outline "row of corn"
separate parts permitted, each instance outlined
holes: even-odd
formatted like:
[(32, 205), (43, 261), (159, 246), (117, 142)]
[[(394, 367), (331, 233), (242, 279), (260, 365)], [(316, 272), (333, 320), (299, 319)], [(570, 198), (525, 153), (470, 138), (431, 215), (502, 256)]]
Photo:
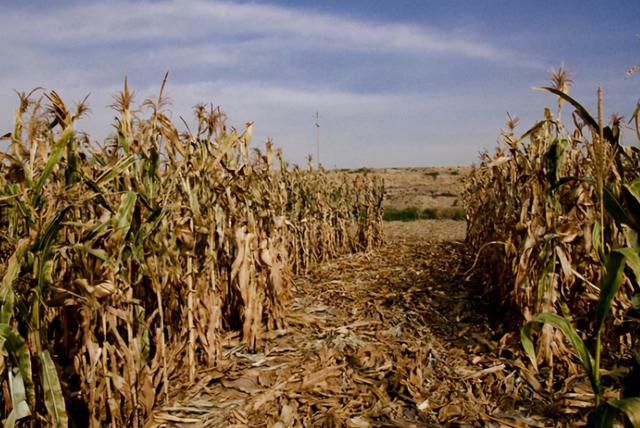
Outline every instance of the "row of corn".
[[(568, 95), (571, 84), (564, 69), (551, 75), (552, 86), (540, 89), (558, 96), (557, 110), (545, 109), (544, 118), (522, 135), (516, 135), (517, 118), (509, 117), (500, 142), (494, 153), (484, 152), (468, 179), (464, 196), (468, 217), (467, 242), (476, 260), (475, 271), (482, 283), (484, 292), (502, 307), (502, 314), (516, 326), (533, 319), (539, 313), (557, 314), (582, 332), (592, 331), (605, 272), (602, 266), (606, 255), (619, 248), (631, 248), (636, 256), (640, 249), (634, 227), (628, 227), (640, 213), (632, 193), (640, 172), (640, 151), (635, 147), (622, 145), (621, 133), (626, 124), (627, 141), (640, 140), (638, 129), (638, 106), (628, 122), (614, 114), (607, 125), (600, 116), (597, 120), (580, 104)], [(622, 278), (620, 290), (612, 301), (611, 320), (604, 335), (607, 349), (618, 363), (638, 349), (639, 325), (629, 315), (637, 304), (638, 282), (628, 268)], [(580, 372), (580, 368), (561, 332), (545, 323), (538, 336), (537, 362), (547, 366), (549, 387), (554, 380)], [(569, 126), (562, 121), (562, 107), (571, 107)]]
[(251, 351), (260, 347), (264, 330), (285, 328), (284, 307), (293, 275), (320, 261), (342, 253), (368, 249), (380, 243), (383, 187), (378, 179), (362, 176), (354, 177), (289, 166), (267, 141), (265, 151), (250, 148), (252, 124), (241, 131), (227, 127), (221, 110), (203, 105), (196, 106), (194, 124), (180, 133), (167, 115), (164, 95), (135, 107), (125, 80), (125, 89), (115, 97), (115, 132), (101, 147), (73, 129), (76, 121), (87, 111), (84, 102), (70, 110), (54, 91), (42, 97), (21, 94), (13, 131), (3, 137), (9, 141), (9, 151), (0, 154), (0, 420), (5, 427), (29, 423), (59, 426), (142, 426), (157, 400), (166, 398), (171, 379), (183, 365), (190, 380), (195, 381), (199, 368), (215, 366), (221, 357), (221, 339), (235, 329)]

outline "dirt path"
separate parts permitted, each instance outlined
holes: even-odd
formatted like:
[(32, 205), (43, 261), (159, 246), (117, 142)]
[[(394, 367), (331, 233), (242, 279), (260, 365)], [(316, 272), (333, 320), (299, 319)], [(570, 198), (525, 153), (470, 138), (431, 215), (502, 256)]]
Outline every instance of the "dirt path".
[(215, 370), (199, 373), (199, 382), (186, 390), (178, 387), (171, 398), (172, 405), (156, 409), (154, 423), (167, 426), (360, 427), (378, 426), (391, 427), (458, 426), (545, 426), (540, 418), (528, 418), (531, 387), (507, 359), (499, 356), (499, 335), (492, 331), (482, 309), (483, 303), (469, 291), (462, 274), (462, 242), (434, 240), (434, 233), (418, 237), (396, 230), (399, 226), (390, 225), (388, 244), (373, 252), (343, 257), (323, 265), (296, 281), (289, 309), (287, 331), (272, 332), (265, 341), (264, 352), (251, 355), (233, 336), (225, 346), (225, 363)]

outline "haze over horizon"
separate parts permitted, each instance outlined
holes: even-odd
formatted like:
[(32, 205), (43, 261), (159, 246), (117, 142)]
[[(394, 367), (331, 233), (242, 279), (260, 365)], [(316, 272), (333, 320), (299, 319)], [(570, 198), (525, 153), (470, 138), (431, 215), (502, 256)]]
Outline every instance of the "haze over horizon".
[[(0, 54), (4, 60), (0, 72), (0, 135), (10, 131), (18, 99), (14, 91), (28, 91), (37, 86), (56, 90), (67, 103), (83, 100), (87, 93), (92, 113), (78, 124), (95, 139), (102, 139), (111, 129), (114, 113), (108, 106), (127, 75), (137, 103), (157, 94), (165, 72), (170, 72), (167, 90), (175, 122), (188, 117), (197, 102), (218, 104), (228, 114), (229, 124), (240, 128), (246, 121), (254, 121), (254, 146), (260, 146), (270, 136), (291, 162), (304, 164), (307, 153), (315, 154), (314, 112), (320, 112), (321, 160), (326, 167), (402, 167), (471, 164), (483, 148), (493, 149), (508, 112), (521, 118), (520, 133), (541, 117), (544, 106), (555, 107), (555, 97), (530, 88), (548, 83), (548, 73), (562, 63), (574, 74), (571, 95), (594, 111), (597, 85), (603, 86), (606, 116), (615, 112), (629, 117), (640, 96), (640, 73), (626, 78), (625, 71), (640, 61), (640, 1), (523, 1), (519, 2), (458, 0), (421, 2), (369, 0), (327, 0), (313, 3), (297, 0), (242, 1), (188, 0), (45, 1), (36, 0), (0, 4)], [(638, 144), (628, 130), (622, 143)]]

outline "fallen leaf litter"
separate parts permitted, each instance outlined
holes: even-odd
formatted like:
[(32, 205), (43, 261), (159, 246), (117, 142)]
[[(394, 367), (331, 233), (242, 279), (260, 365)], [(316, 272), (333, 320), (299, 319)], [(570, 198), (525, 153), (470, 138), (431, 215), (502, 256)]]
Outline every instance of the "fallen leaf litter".
[[(557, 426), (541, 406), (544, 394), (536, 377), (519, 359), (501, 357), (501, 336), (493, 331), (479, 299), (463, 278), (463, 242), (404, 237), (392, 233), (392, 239), (379, 250), (341, 257), (317, 267), (304, 276), (296, 278), (286, 316), (287, 328), (263, 333), (262, 352), (250, 353), (236, 334), (226, 337), (222, 359), (216, 368), (199, 372), (195, 384), (188, 384), (179, 372), (173, 378), (169, 403), (156, 407), (148, 426), (249, 427), (425, 427), (448, 426), (534, 427)], [(577, 394), (575, 407), (589, 401), (588, 394)]]

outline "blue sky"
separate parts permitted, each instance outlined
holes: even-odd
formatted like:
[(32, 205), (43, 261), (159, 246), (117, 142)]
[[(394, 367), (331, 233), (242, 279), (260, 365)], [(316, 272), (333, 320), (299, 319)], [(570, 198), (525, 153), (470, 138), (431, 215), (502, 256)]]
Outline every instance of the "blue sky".
[[(558, 1), (444, 0), (440, 1), (320, 0), (313, 2), (288, 0), (250, 1), (179, 0), (90, 2), (92, 1), (42, 1), (0, 2), (0, 135), (10, 130), (17, 101), (14, 90), (27, 91), (36, 86), (57, 90), (66, 101), (80, 101), (88, 92), (92, 113), (78, 125), (99, 140), (109, 132), (114, 113), (107, 107), (126, 74), (139, 102), (156, 94), (165, 71), (170, 73), (168, 89), (174, 118), (189, 116), (193, 104), (210, 101), (227, 112), (231, 126), (254, 120), (254, 145), (259, 145), (270, 136), (292, 162), (303, 163), (306, 155), (315, 151), (315, 130), (312, 115), (320, 111), (321, 162), (327, 167), (456, 165), (472, 163), (484, 147), (493, 148), (507, 113), (521, 117), (522, 131), (540, 117), (544, 106), (555, 106), (555, 99), (530, 87), (547, 83), (548, 72), (563, 63), (574, 72), (575, 85), (570, 93), (592, 109), (597, 85), (604, 86), (606, 113), (631, 114), (640, 95), (640, 75), (625, 77), (625, 71), (640, 60), (640, 1)], [(628, 131), (626, 143), (637, 144)]]

